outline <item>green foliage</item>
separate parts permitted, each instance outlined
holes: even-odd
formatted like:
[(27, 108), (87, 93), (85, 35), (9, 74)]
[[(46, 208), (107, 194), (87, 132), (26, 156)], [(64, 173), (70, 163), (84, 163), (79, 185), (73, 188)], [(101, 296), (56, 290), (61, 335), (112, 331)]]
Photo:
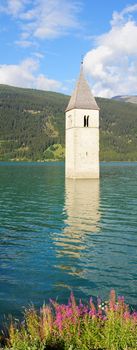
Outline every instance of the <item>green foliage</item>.
[(112, 160), (130, 161), (137, 161), (137, 105), (135, 104), (127, 103), (119, 101), (110, 100), (110, 99), (97, 98), (98, 105), (100, 106), (100, 159), (108, 161)]
[(137, 312), (131, 312), (125, 303), (123, 297), (119, 297), (116, 301), (115, 292), (111, 291), (110, 297), (109, 301), (104, 304), (99, 301), (96, 308), (91, 299), (88, 305), (83, 305), (81, 301), (77, 304), (72, 293), (71, 295), (68, 304), (59, 304), (53, 300), (49, 306), (43, 306), (39, 313), (33, 307), (25, 312), (24, 322), (20, 323), (16, 323), (12, 322), (9, 329), (9, 334), (5, 350), (86, 350), (137, 350)]
[(64, 160), (65, 154), (65, 148), (60, 144), (53, 144), (55, 145), (50, 145), (52, 146), (48, 147), (46, 151), (44, 151), (44, 156), (43, 154), (44, 160), (57, 160), (61, 161)]
[(44, 151), (52, 144), (60, 144), (64, 145), (64, 111), (68, 102), (69, 97), (61, 94), (28, 89), (24, 89), (0, 85), (0, 160), (42, 160)]
[[(0, 85), (0, 160), (6, 161), (11, 160), (39, 160), (56, 159), (64, 159), (65, 127), (65, 116), (64, 112), (70, 97), (59, 93), (41, 91), (37, 90), (17, 88), (4, 85)], [(109, 99), (97, 98), (97, 102), (100, 108), (100, 160), (126, 160), (137, 161), (137, 105)], [(62, 150), (58, 148), (58, 152), (52, 150), (51, 146), (55, 144), (62, 145)]]

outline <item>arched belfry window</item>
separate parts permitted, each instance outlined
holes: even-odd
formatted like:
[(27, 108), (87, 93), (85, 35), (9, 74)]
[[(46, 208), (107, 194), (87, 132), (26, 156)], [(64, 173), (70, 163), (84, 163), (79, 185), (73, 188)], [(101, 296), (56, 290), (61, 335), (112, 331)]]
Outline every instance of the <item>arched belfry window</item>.
[(85, 114), (84, 119), (84, 127), (86, 127), (87, 123), (87, 119)]
[(84, 127), (88, 127), (89, 125), (89, 114), (87, 117), (85, 114), (84, 119)]
[(89, 125), (89, 114), (87, 117), (87, 128)]

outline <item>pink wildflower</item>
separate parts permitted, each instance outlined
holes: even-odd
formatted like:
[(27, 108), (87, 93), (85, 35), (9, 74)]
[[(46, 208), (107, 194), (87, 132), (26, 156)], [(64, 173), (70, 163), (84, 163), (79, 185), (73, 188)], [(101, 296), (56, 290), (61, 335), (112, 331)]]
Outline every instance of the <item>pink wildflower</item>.
[(129, 320), (130, 318), (130, 312), (129, 311), (125, 311), (123, 316), (124, 316), (125, 321), (126, 320)]
[(92, 301), (90, 304), (90, 309), (89, 314), (91, 317), (95, 317), (96, 315), (96, 309)]
[(71, 303), (69, 304), (75, 306), (76, 304), (73, 292), (71, 292), (69, 302)]
[(60, 311), (58, 311), (56, 317), (56, 321), (55, 322), (58, 327), (58, 328), (61, 333), (62, 329), (62, 315)]
[(110, 293), (110, 298), (109, 305), (111, 310), (114, 310), (115, 303), (116, 301), (116, 296), (115, 291), (113, 288)]
[(69, 319), (71, 317), (73, 313), (71, 308), (69, 306), (66, 311), (66, 314)]
[(124, 303), (124, 296), (118, 296), (118, 303), (123, 305)]
[(101, 305), (101, 298), (99, 296), (97, 299), (97, 304), (99, 308)]
[(91, 296), (89, 301), (90, 305), (93, 303), (93, 298)]
[(137, 322), (137, 311), (135, 311), (132, 313), (132, 317), (136, 324)]
[(82, 300), (80, 298), (79, 303), (79, 307), (82, 308), (83, 306)]
[(102, 309), (99, 309), (97, 315), (99, 319), (102, 319), (103, 318)]

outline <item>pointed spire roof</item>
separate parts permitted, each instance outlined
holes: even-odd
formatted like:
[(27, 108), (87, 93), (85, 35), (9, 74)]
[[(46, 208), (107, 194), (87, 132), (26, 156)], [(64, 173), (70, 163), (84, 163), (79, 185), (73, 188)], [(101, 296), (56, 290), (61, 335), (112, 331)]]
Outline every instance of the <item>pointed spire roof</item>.
[(79, 78), (76, 85), (74, 92), (73, 92), (67, 107), (66, 110), (67, 111), (74, 109), (86, 109), (99, 110), (99, 108), (97, 104), (88, 84), (84, 76), (83, 69), (83, 61), (81, 64), (81, 68)]

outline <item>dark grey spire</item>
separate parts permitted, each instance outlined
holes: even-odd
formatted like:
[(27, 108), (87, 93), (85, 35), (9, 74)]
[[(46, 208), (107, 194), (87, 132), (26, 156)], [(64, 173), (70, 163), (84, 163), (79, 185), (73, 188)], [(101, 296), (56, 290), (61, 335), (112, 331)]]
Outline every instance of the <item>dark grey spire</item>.
[(68, 111), (72, 109), (86, 109), (99, 110), (99, 108), (92, 93), (88, 84), (84, 76), (83, 69), (83, 62), (82, 60), (81, 65), (80, 75), (74, 91), (67, 106), (66, 111)]

